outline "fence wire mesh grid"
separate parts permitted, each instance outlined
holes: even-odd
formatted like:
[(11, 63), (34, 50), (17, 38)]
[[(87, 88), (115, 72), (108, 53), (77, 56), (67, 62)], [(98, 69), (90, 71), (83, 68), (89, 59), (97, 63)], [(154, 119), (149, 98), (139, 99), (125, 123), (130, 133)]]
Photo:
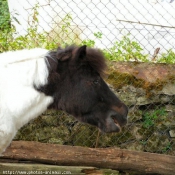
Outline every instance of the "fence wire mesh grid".
[(68, 145), (76, 145), (92, 147), (117, 147), (135, 150), (175, 155), (175, 65), (175, 54), (174, 50), (175, 40), (175, 34), (175, 2), (166, 0), (141, 0), (130, 1), (126, 0), (109, 1), (95, 0), (97, 1), (87, 0), (68, 1), (62, 0), (35, 0), (31, 1), (13, 0), (0, 0), (1, 9), (0, 12), (0, 52), (29, 48), (42, 47), (50, 50), (59, 46), (64, 47), (71, 44), (84, 45), (100, 48), (104, 53), (107, 59), (116, 62), (108, 63), (110, 67), (106, 81), (114, 92), (129, 106), (129, 120), (127, 126), (119, 133), (106, 134), (99, 132), (97, 128), (89, 125), (80, 123), (66, 113), (59, 111), (48, 111), (21, 129), (15, 138), (17, 140), (30, 140)]

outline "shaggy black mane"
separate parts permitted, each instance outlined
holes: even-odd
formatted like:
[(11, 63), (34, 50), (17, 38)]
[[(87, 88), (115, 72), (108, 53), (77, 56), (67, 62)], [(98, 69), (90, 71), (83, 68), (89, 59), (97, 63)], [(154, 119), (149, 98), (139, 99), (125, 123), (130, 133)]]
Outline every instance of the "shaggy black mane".
[[(107, 67), (106, 62), (106, 61), (102, 52), (98, 49), (91, 48), (87, 47), (86, 50), (86, 57), (84, 61), (87, 63), (102, 76), (105, 74), (105, 71)], [(57, 59), (62, 60), (60, 61), (65, 61), (67, 60), (72, 61), (76, 58), (75, 57), (77, 51), (80, 47), (73, 45), (72, 46), (68, 46), (64, 49), (60, 48), (57, 49), (56, 53)]]

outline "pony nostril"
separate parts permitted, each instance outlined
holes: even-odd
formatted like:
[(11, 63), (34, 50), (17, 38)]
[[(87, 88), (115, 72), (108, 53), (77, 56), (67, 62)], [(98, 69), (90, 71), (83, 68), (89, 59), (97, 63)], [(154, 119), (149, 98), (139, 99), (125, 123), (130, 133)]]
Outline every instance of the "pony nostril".
[(124, 126), (127, 122), (127, 118), (126, 117), (116, 113), (114, 115), (114, 113), (111, 115), (110, 116), (115, 124), (119, 127), (120, 127)]
[(115, 124), (119, 126), (119, 124), (114, 115), (111, 116), (111, 117), (113, 120)]

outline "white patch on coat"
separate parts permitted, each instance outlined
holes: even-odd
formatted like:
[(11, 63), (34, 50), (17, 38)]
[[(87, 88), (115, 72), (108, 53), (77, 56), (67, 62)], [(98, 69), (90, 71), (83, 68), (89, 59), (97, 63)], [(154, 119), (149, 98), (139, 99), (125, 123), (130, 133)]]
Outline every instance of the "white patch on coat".
[(22, 126), (26, 124), (31, 120), (35, 118), (45, 111), (49, 105), (53, 102), (53, 98), (35, 90), (34, 85), (38, 86), (47, 84), (47, 80), (49, 72), (44, 58), (48, 51), (44, 49), (33, 49), (29, 50), (25, 50), (9, 52), (4, 53), (0, 54), (0, 154), (5, 151), (6, 148), (10, 143), (16, 134), (16, 133)]

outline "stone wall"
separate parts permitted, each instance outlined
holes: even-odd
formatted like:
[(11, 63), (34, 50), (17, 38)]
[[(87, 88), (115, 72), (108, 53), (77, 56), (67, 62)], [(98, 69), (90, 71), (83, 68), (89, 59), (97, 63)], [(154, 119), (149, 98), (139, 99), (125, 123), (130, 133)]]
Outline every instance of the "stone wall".
[[(128, 125), (123, 134), (124, 138), (129, 133), (129, 137), (127, 141), (122, 143), (121, 145), (128, 149), (138, 150), (151, 152), (166, 153), (175, 155), (175, 65), (158, 64), (150, 63), (120, 62), (112, 62), (110, 68), (109, 75), (107, 81), (115, 92), (130, 108)], [(121, 141), (123, 138), (121, 135)]]
[(48, 111), (38, 118), (20, 130), (15, 139), (18, 140), (30, 140), (68, 145), (75, 145), (93, 147), (117, 147), (150, 152), (162, 153), (175, 155), (175, 65), (158, 64), (150, 63), (120, 62), (110, 62), (109, 65), (110, 69), (107, 73), (106, 81), (114, 92), (129, 106), (129, 112), (128, 123), (121, 133), (111, 134), (100, 133), (95, 127), (77, 122), (74, 118), (61, 111)]

